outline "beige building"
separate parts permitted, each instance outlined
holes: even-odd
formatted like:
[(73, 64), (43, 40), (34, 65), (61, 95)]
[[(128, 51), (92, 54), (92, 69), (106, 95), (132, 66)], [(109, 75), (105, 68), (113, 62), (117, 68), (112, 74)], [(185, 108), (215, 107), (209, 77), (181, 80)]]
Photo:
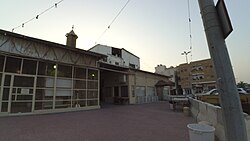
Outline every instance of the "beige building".
[(183, 91), (183, 94), (189, 94), (193, 93), (193, 94), (197, 93), (201, 93), (204, 91), (206, 91), (216, 88), (216, 76), (212, 60), (210, 59), (204, 59), (206, 60), (201, 60), (193, 62), (192, 62), (188, 64), (187, 63), (179, 65), (177, 69), (177, 73), (179, 80), (178, 80), (181, 87)]
[(163, 100), (163, 96), (166, 92), (169, 95), (171, 88), (175, 84), (169, 80), (169, 76), (148, 72), (141, 70), (124, 67), (121, 67), (103, 62), (100, 62), (100, 89), (100, 98), (101, 104), (138, 104), (156, 102), (159, 100)]

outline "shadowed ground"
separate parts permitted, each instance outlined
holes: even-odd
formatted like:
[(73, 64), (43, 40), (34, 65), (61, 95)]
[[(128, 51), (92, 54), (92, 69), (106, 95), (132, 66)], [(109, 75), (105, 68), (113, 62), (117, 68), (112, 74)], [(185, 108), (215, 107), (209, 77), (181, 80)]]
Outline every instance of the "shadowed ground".
[(157, 102), (159, 103), (136, 105), (123, 105), (125, 106), (109, 105), (103, 106), (102, 109), (97, 110), (74, 112), (42, 115), (30, 116), (4, 117), (0, 118), (0, 141), (77, 141), (149, 141), (189, 141), (187, 124), (194, 122), (193, 118), (185, 116), (182, 112), (174, 112), (170, 110), (167, 102)]

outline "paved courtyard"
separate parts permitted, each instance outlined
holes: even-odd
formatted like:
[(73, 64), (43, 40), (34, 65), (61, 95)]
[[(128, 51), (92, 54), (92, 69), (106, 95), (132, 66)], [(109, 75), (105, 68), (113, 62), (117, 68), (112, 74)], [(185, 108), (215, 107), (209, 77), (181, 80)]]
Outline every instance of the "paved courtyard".
[(185, 116), (182, 112), (174, 112), (170, 110), (167, 102), (157, 102), (159, 103), (136, 105), (106, 105), (101, 109), (97, 110), (74, 112), (54, 114), (27, 116), (5, 117), (0, 117), (0, 141), (189, 141), (187, 124), (194, 122), (193, 118)]

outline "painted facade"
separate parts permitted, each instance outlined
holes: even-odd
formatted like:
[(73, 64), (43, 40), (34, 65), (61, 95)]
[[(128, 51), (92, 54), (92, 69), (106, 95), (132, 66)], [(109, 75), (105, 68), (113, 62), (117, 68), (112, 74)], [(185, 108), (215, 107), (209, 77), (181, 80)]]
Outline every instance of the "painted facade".
[(107, 63), (123, 67), (127, 67), (136, 69), (140, 69), (140, 58), (135, 55), (131, 53), (123, 48), (121, 49), (113, 47), (102, 45), (99, 44), (88, 50), (90, 51), (102, 54), (108, 56), (106, 61)]
[(211, 90), (211, 89), (216, 88), (216, 78), (217, 78), (215, 73), (214, 66), (211, 59), (204, 59), (206, 60), (201, 60), (192, 62), (189, 64), (182, 64), (178, 66), (177, 72), (179, 79), (179, 85), (180, 83), (182, 90), (183, 88), (183, 94), (189, 94), (194, 93), (192, 94), (200, 93)]

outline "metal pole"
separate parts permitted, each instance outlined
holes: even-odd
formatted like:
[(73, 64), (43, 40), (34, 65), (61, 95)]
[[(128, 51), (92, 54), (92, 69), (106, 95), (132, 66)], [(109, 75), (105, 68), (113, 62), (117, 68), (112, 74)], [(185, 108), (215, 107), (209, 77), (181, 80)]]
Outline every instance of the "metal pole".
[(235, 78), (226, 45), (220, 25), (218, 18), (217, 12), (215, 8), (214, 1), (212, 0), (198, 0), (201, 12), (204, 27), (206, 35), (210, 53), (212, 59), (214, 64), (217, 77), (217, 86), (219, 91), (220, 97), (220, 102), (222, 109), (223, 118), (226, 140), (227, 141), (247, 141), (247, 137), (245, 121), (244, 121), (242, 109), (238, 92), (236, 86)]
[(181, 55), (185, 55), (186, 61), (187, 65), (188, 64), (188, 60), (187, 56), (191, 51), (186, 52), (185, 50), (182, 54), (181, 52)]

